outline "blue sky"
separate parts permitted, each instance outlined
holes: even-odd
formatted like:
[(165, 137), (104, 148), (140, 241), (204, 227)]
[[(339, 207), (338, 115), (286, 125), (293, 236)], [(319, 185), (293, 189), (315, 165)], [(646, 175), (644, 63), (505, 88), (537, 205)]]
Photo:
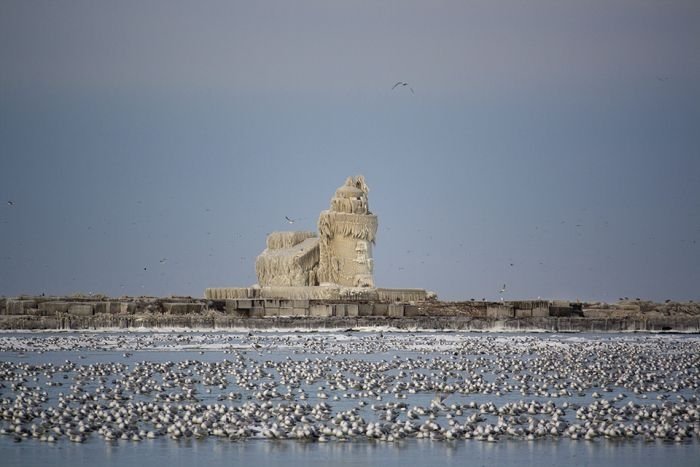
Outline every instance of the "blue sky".
[[(0, 295), (87, 293), (201, 296), (207, 286), (246, 286), (255, 282), (254, 259), (264, 248), (266, 232), (289, 229), (284, 215), (300, 219), (293, 228), (315, 230), (316, 219), (347, 175), (364, 174), (370, 187), (370, 207), (381, 221), (375, 253), (375, 281), (382, 287), (426, 287), (445, 299), (495, 298), (505, 282), (506, 298), (558, 298), (612, 301), (624, 296), (654, 299), (700, 300), (700, 3), (693, 1), (379, 1), (375, 2), (278, 1), (252, 2), (50, 2), (3, 1), (0, 10)], [(390, 89), (396, 81), (408, 81), (415, 94), (406, 87)]]

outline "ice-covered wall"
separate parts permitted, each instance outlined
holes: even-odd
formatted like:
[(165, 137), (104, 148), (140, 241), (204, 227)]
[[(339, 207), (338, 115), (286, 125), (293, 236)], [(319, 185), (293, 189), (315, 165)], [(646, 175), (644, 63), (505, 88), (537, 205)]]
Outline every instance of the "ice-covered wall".
[(313, 232), (275, 232), (268, 235), (267, 242), (267, 248), (256, 258), (256, 273), (259, 286), (290, 286), (301, 287), (317, 285), (316, 271), (319, 263), (319, 240)]

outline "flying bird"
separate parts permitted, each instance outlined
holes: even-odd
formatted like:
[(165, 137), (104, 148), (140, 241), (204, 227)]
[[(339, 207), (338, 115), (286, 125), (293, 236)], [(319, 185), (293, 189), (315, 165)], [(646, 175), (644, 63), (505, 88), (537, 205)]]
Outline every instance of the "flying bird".
[(10, 206), (14, 206), (14, 202), (12, 200), (8, 200), (7, 203)]
[[(393, 91), (396, 87), (400, 86), (404, 87), (409, 85), (408, 84), (410, 83), (398, 81), (400, 82), (396, 82), (393, 86), (392, 89)], [(415, 93), (412, 87), (409, 87), (409, 88), (413, 95)]]
[(432, 399), (431, 403), (435, 405), (442, 405), (444, 401), (449, 395), (450, 394), (436, 393), (435, 397)]
[(503, 287), (499, 290), (499, 294), (501, 294), (505, 293), (506, 289), (506, 284), (503, 284)]
[(292, 219), (287, 216), (285, 216), (285, 218), (289, 224), (291, 224), (295, 223), (297, 219)]

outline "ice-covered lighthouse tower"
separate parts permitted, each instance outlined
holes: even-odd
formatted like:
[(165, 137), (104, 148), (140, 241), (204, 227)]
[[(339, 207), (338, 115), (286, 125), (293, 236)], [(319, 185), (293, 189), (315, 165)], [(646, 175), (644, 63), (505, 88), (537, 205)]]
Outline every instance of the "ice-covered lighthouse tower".
[(328, 284), (336, 284), (349, 287), (374, 287), (372, 249), (378, 227), (378, 217), (370, 212), (368, 204), (368, 188), (363, 177), (364, 176), (348, 177), (344, 185), (337, 189), (331, 201), (330, 209), (321, 211), (318, 222), (318, 228), (320, 240), (320, 256), (318, 272), (318, 279), (321, 285)]

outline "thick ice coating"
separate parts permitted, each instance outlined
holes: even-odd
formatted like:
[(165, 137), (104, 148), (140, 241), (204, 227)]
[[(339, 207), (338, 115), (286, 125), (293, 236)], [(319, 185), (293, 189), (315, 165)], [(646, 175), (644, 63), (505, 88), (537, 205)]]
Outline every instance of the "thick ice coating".
[(378, 225), (377, 217), (369, 211), (368, 196), (369, 190), (362, 175), (355, 177), (349, 177), (343, 186), (337, 189), (331, 201), (331, 209), (320, 213), (318, 224), (320, 240), (320, 261), (318, 273), (320, 283), (330, 283), (348, 287), (374, 287), (372, 247), (374, 243)]
[(303, 287), (334, 284), (347, 287), (374, 287), (372, 250), (378, 226), (378, 218), (369, 211), (368, 196), (369, 190), (363, 176), (349, 177), (343, 185), (337, 189), (330, 203), (330, 209), (321, 212), (318, 222), (319, 236), (312, 232), (272, 232), (267, 239), (267, 247), (256, 259), (256, 272), (260, 287), (285, 286)]

